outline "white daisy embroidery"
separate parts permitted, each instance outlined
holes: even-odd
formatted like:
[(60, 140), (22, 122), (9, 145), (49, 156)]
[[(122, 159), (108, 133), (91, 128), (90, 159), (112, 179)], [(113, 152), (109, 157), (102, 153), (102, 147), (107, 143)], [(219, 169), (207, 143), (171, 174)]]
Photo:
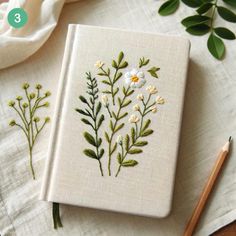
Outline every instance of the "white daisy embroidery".
[(144, 73), (142, 71), (138, 71), (138, 70), (134, 68), (135, 69), (133, 69), (125, 74), (125, 80), (126, 84), (127, 84), (132, 88), (141, 88), (146, 82)]

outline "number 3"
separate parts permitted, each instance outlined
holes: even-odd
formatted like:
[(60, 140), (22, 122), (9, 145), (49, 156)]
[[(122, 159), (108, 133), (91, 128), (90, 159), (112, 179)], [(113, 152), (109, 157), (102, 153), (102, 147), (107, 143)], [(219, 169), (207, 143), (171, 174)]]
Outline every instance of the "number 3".
[(15, 17), (14, 21), (17, 23), (20, 23), (21, 21), (21, 15), (18, 13), (17, 13), (14, 15)]

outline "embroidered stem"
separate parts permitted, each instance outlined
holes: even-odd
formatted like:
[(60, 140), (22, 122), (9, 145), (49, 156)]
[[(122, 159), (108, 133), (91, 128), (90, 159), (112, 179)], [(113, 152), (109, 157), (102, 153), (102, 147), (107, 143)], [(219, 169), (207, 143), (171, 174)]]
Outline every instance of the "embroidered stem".
[[(35, 116), (35, 114), (38, 108), (44, 107), (48, 107), (49, 103), (47, 102), (43, 104), (39, 104), (52, 93), (46, 92), (43, 97), (40, 97), (40, 91), (43, 87), (40, 85), (36, 85), (37, 93), (37, 97), (35, 93), (29, 93), (28, 88), (30, 87), (29, 84), (25, 83), (22, 88), (24, 89), (25, 93), (26, 102), (23, 102), (23, 97), (19, 96), (16, 99), (18, 107), (16, 107), (16, 105), (14, 101), (9, 101), (9, 106), (13, 108), (15, 110), (19, 117), (22, 124), (18, 123), (14, 120), (13, 120), (8, 124), (11, 126), (16, 126), (20, 128), (24, 133), (26, 137), (28, 143), (29, 157), (29, 164), (33, 179), (35, 179), (35, 172), (33, 166), (33, 150), (36, 139), (39, 134), (44, 127), (46, 123), (50, 121), (50, 117), (46, 117), (44, 122), (40, 129), (38, 129), (38, 125), (36, 124), (40, 121), (40, 117)], [(33, 122), (35, 122), (35, 127), (33, 123)]]
[[(126, 161), (126, 158), (128, 154), (135, 155), (133, 154), (138, 154), (144, 152), (139, 148), (145, 146), (149, 143), (146, 141), (139, 141), (140, 138), (148, 136), (154, 132), (153, 130), (149, 129), (148, 128), (151, 122), (148, 118), (144, 124), (144, 119), (147, 114), (152, 111), (150, 110), (151, 106), (149, 104), (152, 94), (149, 94), (147, 101), (145, 103), (142, 99), (143, 109), (141, 112), (139, 109), (140, 117), (141, 115), (140, 125), (138, 129), (138, 123), (139, 121), (137, 117), (133, 122), (135, 127), (136, 128), (131, 128), (131, 135), (126, 134), (124, 142), (125, 146), (125, 153), (123, 148), (123, 144), (121, 145), (122, 149), (122, 153), (118, 153), (118, 157), (117, 157), (119, 165), (118, 169), (115, 176), (117, 178), (121, 170), (121, 167), (131, 167), (135, 166), (139, 163), (138, 162), (134, 160), (130, 160)], [(155, 101), (154, 103), (151, 104), (155, 104)]]
[(121, 112), (124, 107), (128, 106), (131, 102), (131, 100), (127, 100), (127, 99), (134, 91), (135, 90), (131, 90), (130, 86), (126, 89), (127, 88), (123, 87), (123, 97), (122, 99), (118, 98), (119, 107), (117, 112), (112, 112), (114, 120), (114, 124), (111, 118), (110, 123), (111, 134), (110, 137), (106, 131), (105, 134), (107, 141), (109, 145), (108, 150), (108, 173), (110, 177), (111, 175), (111, 162), (112, 154), (116, 151), (117, 145), (117, 143), (116, 142), (113, 146), (113, 140), (115, 133), (119, 131), (124, 125), (124, 123), (120, 124), (119, 125), (119, 120), (123, 119), (124, 117), (128, 115), (128, 113), (127, 112), (121, 115)]
[(94, 133), (92, 134), (88, 132), (84, 132), (84, 137), (88, 143), (94, 147), (96, 149), (84, 149), (84, 151), (83, 151), (86, 156), (97, 160), (99, 165), (99, 168), (101, 176), (103, 176), (103, 172), (102, 165), (100, 160), (102, 157), (104, 153), (104, 149), (100, 147), (102, 143), (102, 139), (98, 136), (98, 131), (102, 124), (105, 118), (103, 114), (100, 117), (99, 115), (102, 106), (101, 102), (97, 102), (98, 98), (99, 89), (98, 88), (96, 78), (92, 78), (90, 72), (86, 74), (86, 79), (88, 80), (87, 85), (87, 93), (90, 96), (86, 99), (83, 95), (78, 98), (82, 101), (81, 102), (85, 104), (86, 108), (82, 109), (80, 109), (76, 108), (75, 110), (86, 118), (82, 118), (81, 121), (85, 124), (92, 127)]

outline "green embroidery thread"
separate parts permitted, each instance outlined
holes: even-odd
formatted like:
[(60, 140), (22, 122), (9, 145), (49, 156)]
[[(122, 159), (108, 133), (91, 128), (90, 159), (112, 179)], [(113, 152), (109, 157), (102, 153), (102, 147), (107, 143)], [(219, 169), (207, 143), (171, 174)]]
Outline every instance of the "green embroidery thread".
[(119, 166), (115, 176), (117, 177), (120, 172), (122, 167), (133, 167), (139, 164), (137, 161), (132, 159), (126, 160), (126, 158), (129, 154), (132, 155), (139, 154), (143, 152), (142, 147), (148, 145), (148, 141), (142, 139), (152, 134), (155, 131), (149, 128), (151, 122), (150, 118), (145, 120), (145, 117), (150, 113), (156, 113), (157, 109), (156, 104), (164, 104), (164, 99), (158, 96), (155, 101), (151, 101), (152, 96), (158, 92), (155, 86), (150, 86), (146, 88), (149, 93), (148, 97), (145, 102), (145, 97), (141, 94), (138, 95), (137, 99), (141, 101), (142, 108), (138, 103), (133, 107), (134, 111), (138, 112), (139, 116), (134, 114), (130, 116), (129, 122), (135, 125), (130, 129), (130, 134), (126, 134), (124, 140), (122, 136), (118, 137), (117, 143), (121, 146), (121, 151), (117, 155), (117, 159)]
[(59, 203), (57, 203), (53, 202), (52, 205), (52, 213), (53, 219), (54, 229), (57, 229), (59, 227), (63, 227), (60, 216), (60, 207)]
[(84, 137), (89, 144), (93, 146), (96, 150), (90, 149), (84, 149), (84, 151), (83, 151), (86, 156), (97, 160), (99, 164), (99, 168), (100, 170), (101, 176), (103, 176), (103, 170), (101, 160), (100, 160), (104, 154), (104, 149), (100, 147), (102, 143), (102, 139), (99, 137), (98, 132), (104, 120), (105, 119), (103, 113), (99, 118), (99, 114), (101, 110), (102, 106), (101, 102), (97, 102), (98, 98), (98, 95), (99, 91), (97, 83), (96, 78), (92, 78), (90, 72), (88, 72), (87, 74), (86, 72), (87, 86), (87, 93), (89, 96), (88, 100), (83, 96), (79, 96), (80, 101), (85, 104), (87, 108), (84, 109), (84, 110), (77, 108), (75, 110), (86, 118), (82, 118), (81, 121), (85, 124), (89, 126), (93, 129), (94, 133), (93, 135), (88, 132), (84, 132)]
[(27, 139), (29, 151), (29, 162), (32, 175), (33, 179), (35, 179), (35, 172), (33, 166), (33, 148), (35, 144), (37, 138), (40, 133), (45, 126), (50, 120), (49, 116), (45, 118), (43, 123), (39, 127), (40, 119), (37, 115), (36, 117), (36, 112), (41, 108), (49, 106), (49, 102), (44, 102), (46, 98), (47, 98), (52, 94), (48, 91), (41, 95), (42, 85), (39, 84), (35, 86), (36, 92), (29, 93), (28, 89), (29, 89), (30, 85), (26, 82), (22, 87), (25, 92), (25, 97), (25, 101), (22, 100), (24, 99), (21, 95), (16, 97), (16, 102), (13, 100), (9, 101), (8, 105), (14, 109), (18, 115), (20, 119), (19, 123), (14, 120), (10, 121), (9, 126), (16, 126), (20, 128), (23, 132)]
[(100, 71), (98, 74), (99, 76), (103, 76), (107, 78), (101, 81), (103, 83), (109, 86), (109, 89), (107, 90), (101, 91), (106, 94), (111, 94), (112, 98), (112, 102), (114, 106), (115, 104), (115, 97), (119, 91), (119, 87), (115, 87), (115, 85), (120, 78), (122, 77), (123, 73), (119, 71), (122, 69), (124, 69), (128, 66), (128, 62), (124, 60), (124, 53), (122, 52), (120, 52), (118, 56), (117, 62), (116, 60), (112, 60), (112, 66), (115, 70), (113, 77), (111, 75), (111, 70), (110, 68), (104, 69), (104, 63), (100, 62), (102, 61), (97, 61), (95, 65)]

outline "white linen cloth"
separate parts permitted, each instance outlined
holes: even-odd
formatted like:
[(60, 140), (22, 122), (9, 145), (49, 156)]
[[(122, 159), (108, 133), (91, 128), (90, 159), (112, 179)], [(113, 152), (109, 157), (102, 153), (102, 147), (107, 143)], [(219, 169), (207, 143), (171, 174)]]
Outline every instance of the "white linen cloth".
[[(227, 41), (227, 54), (225, 60), (221, 62), (214, 59), (207, 50), (206, 44), (207, 36), (197, 37), (187, 35), (180, 23), (181, 19), (191, 14), (195, 11), (182, 5), (177, 13), (169, 17), (162, 17), (157, 14), (157, 10), (161, 2), (152, 0), (115, 0), (111, 1), (103, 0), (84, 0), (80, 2), (66, 5), (62, 11), (58, 26), (44, 46), (34, 55), (24, 62), (13, 67), (0, 71), (0, 234), (5, 236), (20, 235), (110, 235), (141, 236), (145, 235), (176, 236), (181, 235), (197, 201), (211, 169), (216, 159), (219, 149), (230, 136), (236, 137), (236, 110), (235, 106), (236, 82), (235, 78), (236, 70), (236, 47), (235, 42)], [(27, 143), (21, 131), (8, 126), (8, 121), (17, 116), (7, 105), (7, 101), (22, 93), (21, 84), (27, 81), (31, 84), (41, 83), (46, 89), (50, 89), (53, 95), (50, 97), (51, 107), (42, 111), (43, 114), (52, 116), (54, 107), (68, 23), (88, 24), (145, 31), (183, 35), (189, 37), (192, 43), (190, 64), (180, 148), (174, 197), (173, 209), (169, 217), (161, 220), (102, 211), (62, 205), (61, 212), (64, 228), (57, 230), (53, 230), (50, 203), (37, 201), (38, 197), (47, 148), (50, 125), (43, 131), (34, 149), (34, 163), (37, 181), (33, 181), (28, 167), (28, 160)], [(205, 236), (236, 219), (236, 167), (235, 150), (232, 149), (231, 157), (227, 162), (222, 175), (205, 211), (195, 235)], [(225, 24), (232, 25), (217, 19), (221, 26)]]
[[(5, 68), (20, 62), (24, 60), (30, 56), (38, 50), (45, 42), (48, 38), (52, 32), (56, 25), (62, 8), (65, 0), (22, 0), (9, 0), (9, 2), (5, 1), (0, 5), (0, 69)], [(8, 24), (7, 18), (8, 12), (12, 9), (19, 7), (24, 8), (28, 15), (28, 21), (25, 27), (19, 29), (15, 29)], [(72, 2), (76, 0), (68, 0), (65, 2)]]

